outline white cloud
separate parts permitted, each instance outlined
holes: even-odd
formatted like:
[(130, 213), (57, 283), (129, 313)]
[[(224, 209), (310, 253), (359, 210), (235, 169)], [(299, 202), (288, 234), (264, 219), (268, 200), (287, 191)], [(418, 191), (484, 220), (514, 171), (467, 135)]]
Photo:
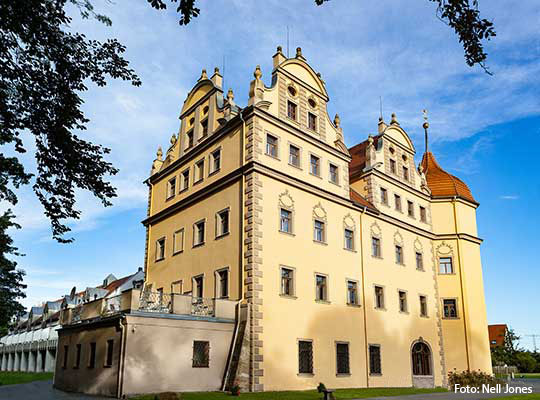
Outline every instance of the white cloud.
[(519, 198), (519, 196), (517, 195), (502, 195), (498, 197), (503, 200), (518, 200)]

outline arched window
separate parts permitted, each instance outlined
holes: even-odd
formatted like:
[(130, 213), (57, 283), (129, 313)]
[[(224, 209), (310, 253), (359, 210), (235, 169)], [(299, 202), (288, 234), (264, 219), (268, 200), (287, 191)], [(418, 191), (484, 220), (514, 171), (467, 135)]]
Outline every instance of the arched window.
[(412, 347), (412, 352), (413, 375), (431, 375), (431, 353), (429, 348), (424, 342), (418, 342)]

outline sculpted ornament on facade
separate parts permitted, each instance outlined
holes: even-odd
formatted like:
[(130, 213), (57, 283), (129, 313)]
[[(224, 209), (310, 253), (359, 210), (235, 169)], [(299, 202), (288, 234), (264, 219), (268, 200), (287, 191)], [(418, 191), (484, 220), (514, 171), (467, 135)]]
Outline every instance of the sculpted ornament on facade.
[(397, 245), (403, 245), (403, 237), (399, 231), (400, 230), (396, 230), (396, 232), (394, 234), (394, 243)]
[(316, 218), (323, 219), (325, 222), (327, 219), (327, 213), (320, 202), (313, 208), (313, 217)]
[(373, 222), (370, 227), (370, 229), (372, 236), (379, 237), (381, 237), (382, 230), (381, 229), (377, 222)]
[(449, 245), (444, 241), (443, 240), (436, 248), (436, 253), (439, 255), (447, 256), (453, 254), (453, 250), (451, 246)]
[(291, 196), (288, 190), (285, 190), (284, 192), (279, 195), (279, 202), (280, 206), (282, 206), (291, 210), (294, 210), (294, 200)]

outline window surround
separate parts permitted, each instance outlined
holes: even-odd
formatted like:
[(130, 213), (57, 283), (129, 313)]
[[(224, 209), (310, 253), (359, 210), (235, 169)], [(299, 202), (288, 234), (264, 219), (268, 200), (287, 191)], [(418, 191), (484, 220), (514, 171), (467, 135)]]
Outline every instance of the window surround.
[(205, 159), (203, 156), (203, 158), (197, 161), (194, 165), (194, 178), (193, 185), (199, 184), (200, 183), (204, 180), (205, 168), (204, 163), (205, 165)]
[[(340, 172), (339, 167), (338, 165), (334, 163), (329, 161), (328, 164), (328, 169), (329, 179), (328, 177), (329, 182), (335, 185), (340, 186)], [(334, 182), (331, 178), (331, 168), (334, 167), (336, 168), (336, 181)]]
[[(286, 104), (286, 115), (288, 120), (293, 121), (297, 124), (299, 124), (299, 112), (300, 108), (297, 102), (292, 100), (289, 98), (288, 97)], [(295, 107), (295, 118), (290, 117), (289, 112), (289, 103), (293, 104)]]
[[(217, 173), (221, 170), (222, 158), (222, 148), (220, 145), (219, 147), (212, 151), (209, 155), (209, 172), (208, 177), (209, 177)], [(216, 168), (214, 168), (215, 158), (216, 152), (219, 156), (219, 166)]]
[(87, 368), (90, 369), (94, 369), (96, 364), (97, 347), (97, 343), (96, 342), (93, 342), (89, 343), (89, 354)]
[[(382, 239), (380, 235), (376, 235), (372, 233), (371, 238), (371, 249), (370, 253), (373, 259), (374, 258), (383, 260), (382, 251)], [(373, 253), (373, 239), (377, 239), (378, 241), (379, 246), (378, 247), (379, 254), (375, 255)]]
[(394, 205), (395, 211), (397, 211), (401, 213), (403, 213), (402, 203), (402, 199), (401, 195), (397, 194), (394, 194)]
[[(181, 185), (179, 193), (181, 193), (187, 191), (189, 188), (190, 173), (190, 169), (189, 167), (182, 171), (181, 174), (181, 181), (180, 183)], [(186, 181), (186, 172), (187, 174), (187, 184)]]
[[(175, 294), (173, 293), (179, 294), (183, 294), (183, 280), (182, 279), (175, 281), (171, 282), (171, 294)], [(174, 291), (174, 286), (176, 285), (180, 287), (180, 291), (178, 293)]]
[[(420, 309), (419, 316), (423, 318), (429, 318), (429, 309), (428, 304), (429, 304), (428, 300), (428, 296), (424, 294), (420, 293), (419, 292), (418, 302), (419, 300), (419, 305)], [(421, 298), (424, 297), (425, 299), (426, 307), (426, 311), (425, 316), (423, 313), (422, 315), (421, 304)]]
[[(374, 309), (382, 311), (386, 311), (386, 307), (385, 290), (385, 286), (383, 285), (377, 284), (373, 284), (374, 307)], [(382, 307), (378, 307), (377, 304), (377, 297), (376, 288), (382, 288)]]
[[(315, 286), (315, 302), (318, 303), (324, 304), (328, 304), (332, 303), (329, 300), (330, 296), (329, 285), (329, 278), (328, 274), (316, 272), (314, 272)], [(319, 299), (317, 298), (318, 294), (317, 279), (318, 275), (325, 278), (325, 295), (323, 299)]]
[[(326, 218), (313, 218), (313, 242), (315, 243), (327, 245), (327, 227)], [(317, 222), (322, 223), (322, 240), (319, 240), (315, 239), (315, 225)]]
[[(399, 313), (404, 314), (409, 314), (408, 294), (408, 291), (406, 290), (401, 289), (397, 289), (398, 295), (398, 307)], [(405, 309), (403, 310), (401, 310), (401, 301), (400, 294), (403, 293), (405, 294)]]
[[(226, 266), (215, 271), (215, 298), (218, 299), (228, 299), (230, 296), (230, 281), (231, 283), (230, 274), (230, 267)], [(226, 271), (227, 275), (227, 293), (225, 297), (221, 292), (221, 277), (220, 273), (221, 273)]]
[[(106, 342), (105, 362), (104, 363), (103, 367), (106, 368), (111, 368), (113, 364), (114, 352), (114, 339), (108, 339)], [(108, 356), (112, 355), (111, 356), (111, 357)]]
[[(310, 175), (316, 177), (320, 179), (322, 179), (321, 172), (321, 164), (322, 158), (318, 155), (317, 154), (310, 151), (309, 154), (308, 166), (308, 170)], [(312, 157), (314, 157), (318, 159), (318, 174), (316, 174), (312, 173), (311, 163)]]
[[(193, 248), (201, 246), (205, 244), (206, 240), (207, 229), (206, 228), (206, 218), (203, 218), (193, 223), (193, 242), (192, 246)], [(199, 228), (196, 226), (202, 222), (204, 225), (204, 231), (203, 238), (202, 242), (196, 242), (197, 234), (198, 233), (197, 229)]]
[[(288, 144), (287, 149), (288, 147), (288, 165), (303, 171), (302, 164), (302, 148), (298, 145), (292, 142), (288, 141), (287, 144)], [(294, 147), (298, 149), (298, 165), (295, 165), (295, 164), (291, 162), (291, 147)]]
[[(344, 226), (343, 230), (344, 238), (343, 237), (344, 245), (344, 250), (346, 250), (352, 252), (356, 252), (356, 231), (354, 227)], [(352, 232), (352, 248), (348, 248), (346, 245), (346, 231), (348, 231)]]
[[(208, 116), (206, 116), (199, 122), (200, 126), (200, 132), (201, 136), (198, 139), (199, 142), (205, 139), (209, 134), (208, 130), (209, 128), (209, 121)], [(206, 134), (205, 131), (205, 123), (206, 125)]]
[[(422, 250), (415, 249), (415, 260), (416, 270), (419, 271), (425, 271), (424, 265), (423, 252)], [(418, 255), (420, 255), (421, 262), (420, 269), (419, 267), (417, 259)]]
[(397, 163), (395, 159), (390, 158), (389, 164), (389, 168), (390, 172), (391, 173), (395, 175), (397, 174)]
[(419, 206), (420, 220), (420, 222), (427, 223), (427, 208), (423, 206)]
[[(400, 266), (405, 266), (404, 255), (404, 248), (403, 244), (399, 243), (395, 243), (394, 248), (395, 246), (395, 263)], [(400, 250), (400, 259), (398, 259), (398, 247)]]
[[(219, 239), (230, 234), (230, 207), (227, 207), (215, 213), (215, 239)], [(227, 231), (225, 232), (221, 232), (219, 231), (221, 224), (221, 215), (226, 212), (227, 212)]]
[[(280, 265), (279, 268), (279, 293), (281, 297), (292, 299), (297, 299), (296, 292), (296, 268), (290, 266), (284, 265)], [(291, 294), (287, 294), (283, 292), (282, 279), (282, 272), (284, 269), (292, 272), (292, 292)]]
[[(311, 339), (298, 338), (297, 340), (298, 358), (298, 371), (297, 376), (302, 377), (313, 377), (314, 375), (315, 356), (314, 347), (314, 341), (315, 340)], [(300, 352), (299, 353), (300, 346), (300, 342), (310, 342), (311, 344), (312, 367), (312, 371), (310, 372), (300, 372), (300, 356), (299, 358)]]
[[(351, 376), (350, 367), (350, 354), (351, 356), (350, 349), (350, 342), (346, 341), (335, 341), (335, 347), (334, 345), (336, 357), (336, 377), (346, 377)], [(338, 345), (347, 345), (348, 366), (348, 368), (349, 372), (338, 372), (339, 367), (338, 366)]]
[[(346, 305), (352, 307), (361, 307), (360, 296), (360, 286), (359, 281), (354, 279), (347, 278), (345, 279), (346, 291)], [(355, 283), (356, 285), (356, 303), (350, 303), (349, 300), (349, 293), (348, 286), (350, 282)]]
[(414, 202), (410, 200), (407, 200), (407, 213), (408, 217), (415, 219), (416, 219), (415, 214), (415, 209)]
[[(292, 207), (288, 207), (280, 204), (278, 208), (278, 231), (281, 233), (293, 236), (295, 236), (294, 231), (294, 210)], [(289, 225), (290, 231), (285, 231), (281, 229), (282, 226), (281, 221), (282, 215), (281, 217), (282, 210), (284, 210), (290, 213), (290, 220)]]
[(73, 366), (73, 369), (79, 369), (80, 367), (82, 355), (82, 345), (81, 343), (77, 343), (75, 347), (76, 351), (75, 356), (75, 362)]
[[(451, 320), (456, 320), (460, 319), (459, 306), (458, 298), (456, 297), (443, 297), (445, 298), (441, 298), (441, 303), (442, 307), (441, 312), (442, 310), (442, 319)], [(446, 300), (453, 300), (455, 303), (455, 308), (456, 316), (454, 317), (447, 317), (445, 316), (444, 307), (444, 301)]]
[[(382, 347), (380, 344), (369, 343), (368, 346), (368, 359), (369, 375), (372, 376), (382, 376)], [(377, 347), (379, 350), (379, 362), (380, 370), (381, 372), (371, 372), (372, 368), (371, 361), (370, 347)]]
[[(185, 228), (181, 228), (174, 232), (173, 237), (173, 253), (171, 254), (176, 255), (181, 253), (184, 251), (185, 241)], [(181, 234), (181, 240), (180, 249), (176, 249), (176, 235), (179, 235), (177, 234)]]
[[(453, 256), (450, 254), (448, 255), (439, 255), (437, 259), (438, 261), (437, 270), (438, 268), (437, 273), (439, 275), (456, 275), (454, 264)], [(453, 271), (449, 273), (441, 272), (441, 266), (440, 268), (441, 260), (441, 259), (446, 258), (450, 259), (450, 263), (452, 270)]]
[[(264, 146), (264, 154), (267, 156), (277, 160), (280, 160), (280, 158), (281, 138), (277, 135), (273, 133), (268, 132), (267, 131), (265, 135)], [(276, 139), (276, 153), (275, 155), (271, 154), (267, 151), (268, 149), (268, 138), (269, 136)]]
[(176, 193), (176, 191), (177, 177), (175, 176), (167, 180), (167, 194), (166, 201), (167, 201), (175, 197)]
[[(385, 187), (380, 187), (379, 193), (380, 197), (380, 200), (381, 204), (386, 205), (384, 206), (390, 207), (388, 199), (388, 189), (384, 188)], [(384, 192), (384, 196), (383, 194)]]
[[(205, 282), (205, 273), (201, 273), (201, 274), (196, 275), (191, 278), (192, 288), (191, 292), (191, 296), (195, 298), (202, 298), (204, 297)], [(203, 279), (202, 280), (202, 292), (200, 297), (199, 296), (195, 296), (196, 288), (197, 288), (196, 281), (199, 278)]]
[[(162, 236), (156, 240), (156, 243), (155, 262), (161, 261), (165, 259), (166, 253), (166, 236)], [(160, 241), (163, 241), (163, 254), (160, 258), (158, 248)]]
[[(318, 124), (319, 126), (318, 116), (315, 112), (309, 111), (307, 111), (306, 121), (306, 125), (309, 131), (316, 133), (318, 133)], [(313, 117), (315, 122), (315, 126), (313, 129), (310, 125), (310, 117)]]
[(195, 142), (194, 131), (193, 127), (190, 127), (186, 133), (186, 145), (184, 151), (188, 151), (195, 147)]
[[(193, 368), (210, 368), (210, 341), (206, 340), (194, 340), (193, 343), (192, 367)], [(202, 344), (206, 349), (207, 347), (207, 359), (198, 362), (199, 361), (194, 358), (195, 352), (195, 348), (196, 344), (194, 343)]]

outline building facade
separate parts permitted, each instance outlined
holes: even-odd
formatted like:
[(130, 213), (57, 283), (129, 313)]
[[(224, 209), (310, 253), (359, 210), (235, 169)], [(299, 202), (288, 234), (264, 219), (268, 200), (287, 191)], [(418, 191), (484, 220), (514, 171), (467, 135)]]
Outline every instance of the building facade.
[[(310, 66), (299, 48), (294, 58), (286, 58), (279, 46), (273, 60), (270, 86), (265, 85), (258, 65), (250, 84), (248, 106), (241, 108), (235, 104), (233, 90), (223, 93), (222, 78), (217, 67), (210, 78), (204, 70), (181, 108), (179, 133), (173, 135), (166, 152), (159, 148), (148, 179), (148, 215), (146, 219), (145, 286), (132, 310), (124, 307), (124, 317), (145, 314), (144, 296), (156, 296), (163, 312), (153, 318), (193, 317), (208, 304), (226, 300), (237, 305), (229, 348), (217, 350), (217, 343), (209, 343), (210, 366), (214, 355), (223, 373), (221, 385), (211, 385), (215, 390), (237, 384), (249, 391), (310, 389), (322, 382), (333, 388), (399, 386), (445, 386), (447, 371), (473, 369), (491, 372), (480, 250), (476, 226), (477, 203), (466, 184), (442, 169), (427, 147), (417, 168), (415, 164), (416, 148), (394, 114), (388, 124), (380, 118), (374, 135), (347, 149), (339, 117), (330, 118), (326, 109), (329, 98), (322, 76)], [(177, 384), (153, 369), (149, 381), (161, 383), (160, 390), (177, 390)], [(137, 353), (140, 368), (150, 370), (153, 362)], [(174, 305), (189, 298), (191, 303), (183, 312), (174, 312)], [(185, 340), (192, 342), (194, 360), (197, 335), (184, 330)], [(176, 372), (190, 375), (195, 367), (184, 363)], [(148, 344), (161, 340), (157, 329), (145, 339)], [(193, 381), (182, 390), (208, 390)], [(131, 393), (117, 386), (117, 396)], [(126, 351), (121, 355), (126, 360), (136, 355)], [(69, 340), (79, 340), (79, 333)]]

